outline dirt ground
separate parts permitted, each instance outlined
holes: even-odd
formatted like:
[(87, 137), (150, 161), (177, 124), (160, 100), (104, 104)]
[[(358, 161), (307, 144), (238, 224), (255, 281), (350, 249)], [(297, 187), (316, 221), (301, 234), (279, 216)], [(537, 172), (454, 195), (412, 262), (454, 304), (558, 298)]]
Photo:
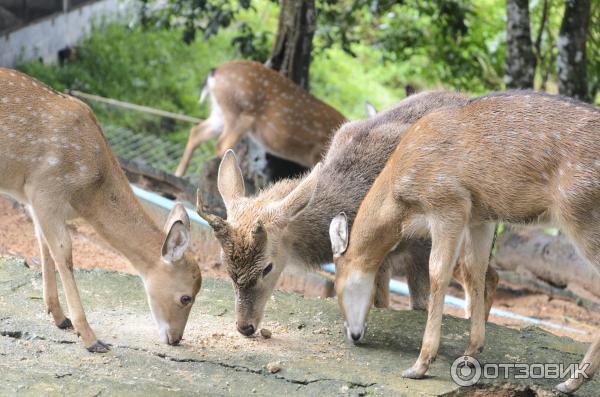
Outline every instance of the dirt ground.
[[(595, 330), (600, 328), (600, 314), (584, 307), (571, 300), (552, 298), (547, 295), (529, 291), (522, 286), (514, 285), (501, 281), (494, 307), (564, 325), (581, 330), (583, 334), (543, 327), (546, 331), (562, 336), (568, 336), (579, 341), (588, 342), (592, 340)], [(12, 255), (26, 258), (30, 266), (35, 267), (40, 265), (38, 246), (35, 237), (33, 224), (21, 206), (0, 195), (0, 255)], [(99, 268), (129, 273), (136, 273), (126, 259), (114, 250), (96, 234), (90, 226), (77, 221), (72, 227), (75, 266), (82, 268)], [(225, 270), (217, 262), (205, 260), (198, 245), (196, 249), (197, 257), (201, 264), (203, 275), (222, 278), (227, 278)], [(490, 322), (514, 328), (520, 328), (527, 324), (520, 321), (491, 315)], [(392, 307), (403, 310), (408, 308), (408, 297), (392, 295)], [(451, 307), (446, 307), (445, 312), (462, 317), (462, 311)], [(462, 298), (462, 291), (452, 288), (449, 293)]]

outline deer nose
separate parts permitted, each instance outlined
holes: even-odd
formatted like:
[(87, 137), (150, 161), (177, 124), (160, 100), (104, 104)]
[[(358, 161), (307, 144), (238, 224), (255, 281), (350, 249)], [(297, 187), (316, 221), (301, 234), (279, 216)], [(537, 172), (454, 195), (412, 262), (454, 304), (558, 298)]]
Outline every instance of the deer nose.
[(237, 327), (239, 332), (245, 336), (250, 336), (254, 334), (255, 332), (254, 326), (250, 324), (250, 325), (239, 326)]
[(178, 346), (182, 338), (181, 337), (179, 338), (173, 339), (169, 339), (169, 340), (168, 344), (172, 346)]
[(361, 338), (361, 333), (351, 333), (351, 337), (353, 341), (358, 342)]

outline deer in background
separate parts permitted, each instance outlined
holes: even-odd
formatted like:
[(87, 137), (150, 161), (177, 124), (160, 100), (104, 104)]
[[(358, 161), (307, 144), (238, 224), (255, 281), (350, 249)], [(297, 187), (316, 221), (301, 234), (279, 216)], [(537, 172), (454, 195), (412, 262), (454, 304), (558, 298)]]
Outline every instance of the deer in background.
[[(432, 110), (466, 103), (467, 99), (460, 94), (433, 92), (413, 96), (370, 119), (348, 123), (335, 134), (321, 165), (316, 166), (306, 178), (285, 179), (276, 183), (254, 197), (246, 197), (242, 174), (232, 150), (226, 153), (219, 168), (218, 187), (227, 209), (227, 220), (206, 212), (200, 200), (198, 204), (198, 213), (210, 223), (222, 248), (222, 259), (232, 279), (236, 293), (237, 331), (247, 336), (254, 334), (262, 320), (265, 306), (284, 268), (290, 264), (310, 269), (332, 261), (333, 255), (329, 239), (329, 221), (343, 209), (351, 221), (365, 195), (401, 138), (402, 130), (391, 128), (382, 132), (374, 131), (374, 126), (394, 123), (412, 123)], [(416, 309), (426, 309), (429, 292), (429, 280), (427, 266), (429, 251), (429, 241), (407, 238), (386, 261), (388, 265), (377, 274), (377, 294), (375, 306), (388, 307), (390, 267), (406, 264), (411, 297), (411, 306)], [(490, 268), (486, 293), (487, 303), (491, 307), (498, 279), (496, 273)], [(461, 282), (470, 283), (468, 277)]]
[[(339, 303), (351, 334), (363, 334), (367, 317), (376, 292), (376, 278), (387, 252), (406, 236), (431, 234), (432, 244), (429, 266), (431, 290), (427, 322), (420, 354), (415, 364), (402, 375), (409, 378), (422, 378), (438, 353), (444, 297), (460, 247), (464, 246), (464, 270), (471, 281), (469, 285), (471, 328), (465, 355), (473, 356), (483, 349), (485, 334), (484, 284), (496, 221), (515, 223), (551, 222), (560, 227), (590, 264), (600, 272), (600, 139), (600, 110), (592, 106), (562, 97), (530, 92), (509, 91), (476, 98), (461, 107), (448, 108), (430, 113), (411, 126), (395, 123), (376, 127), (379, 134), (386, 134), (393, 130), (406, 129), (402, 139), (360, 206), (348, 240), (347, 233), (333, 233), (332, 238), (336, 251), (336, 289)], [(590, 378), (600, 366), (600, 336), (590, 347), (581, 364)], [(570, 393), (578, 389), (586, 378), (581, 376), (559, 384), (558, 391)], [(332, 223), (332, 229), (349, 230), (341, 214)]]
[[(201, 273), (196, 261), (188, 250), (190, 239), (190, 226), (187, 214), (180, 204), (171, 211), (163, 232), (149, 217), (135, 197), (90, 108), (75, 98), (55, 92), (39, 82), (19, 72), (0, 68), (0, 192), (6, 193), (25, 204), (31, 213), (41, 253), (44, 302), (56, 325), (63, 329), (74, 327), (90, 352), (106, 352), (110, 348), (97, 338), (87, 321), (73, 274), (72, 245), (66, 222), (77, 217), (83, 218), (106, 240), (129, 259), (143, 280), (151, 311), (158, 326), (161, 340), (172, 345), (179, 344), (194, 300), (201, 287)], [(66, 317), (59, 303), (55, 266), (60, 274), (71, 319)]]
[(211, 71), (205, 81), (201, 96), (201, 103), (206, 97), (210, 97), (211, 111), (209, 118), (192, 128), (183, 156), (174, 175), (180, 177), (184, 175), (194, 151), (200, 144), (212, 138), (219, 137), (215, 148), (218, 156), (222, 157), (225, 152), (230, 149), (246, 134), (271, 154), (309, 168), (313, 167), (320, 159), (333, 132), (346, 120), (342, 114), (310, 94), (292, 81), (273, 70), (259, 63), (251, 61), (232, 61), (223, 64)]

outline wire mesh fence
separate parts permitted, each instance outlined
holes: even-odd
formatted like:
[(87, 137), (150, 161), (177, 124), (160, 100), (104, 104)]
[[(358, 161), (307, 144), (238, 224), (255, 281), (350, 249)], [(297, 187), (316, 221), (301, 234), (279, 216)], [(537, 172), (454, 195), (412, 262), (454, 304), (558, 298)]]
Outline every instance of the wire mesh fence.
[[(183, 153), (184, 145), (171, 142), (152, 135), (137, 133), (122, 127), (111, 125), (103, 125), (104, 132), (116, 156), (132, 161), (149, 165), (157, 169), (171, 174), (175, 171)], [(197, 150), (191, 161), (186, 175), (193, 176), (198, 174), (202, 167), (204, 162), (213, 156)]]
[[(182, 157), (185, 145), (181, 143), (177, 143), (167, 139), (163, 139), (146, 129), (142, 132), (137, 132), (109, 122), (103, 122), (103, 131), (109, 142), (115, 155), (122, 159), (144, 165), (148, 165), (155, 169), (170, 174), (174, 173)], [(189, 123), (197, 123), (203, 120), (194, 117), (165, 111), (118, 100), (99, 96), (74, 90), (67, 90), (68, 94), (73, 95), (87, 102), (95, 110), (100, 110), (112, 112), (135, 112), (143, 114), (151, 118), (159, 118), (177, 120), (185, 125)], [(201, 144), (195, 152), (188, 166), (186, 174), (186, 179), (194, 179), (199, 173), (206, 161), (214, 157), (212, 150), (208, 150)]]

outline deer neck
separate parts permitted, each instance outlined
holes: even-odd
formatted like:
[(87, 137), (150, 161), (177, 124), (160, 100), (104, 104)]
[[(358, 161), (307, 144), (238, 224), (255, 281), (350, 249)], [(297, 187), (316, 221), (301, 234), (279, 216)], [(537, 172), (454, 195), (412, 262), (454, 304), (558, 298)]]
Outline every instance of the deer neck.
[(104, 188), (99, 190), (94, 199), (92, 209), (82, 215), (110, 245), (124, 255), (138, 272), (142, 276), (159, 263), (162, 244), (164, 239), (164, 233), (149, 216), (133, 193), (124, 175), (116, 175), (106, 182)]

